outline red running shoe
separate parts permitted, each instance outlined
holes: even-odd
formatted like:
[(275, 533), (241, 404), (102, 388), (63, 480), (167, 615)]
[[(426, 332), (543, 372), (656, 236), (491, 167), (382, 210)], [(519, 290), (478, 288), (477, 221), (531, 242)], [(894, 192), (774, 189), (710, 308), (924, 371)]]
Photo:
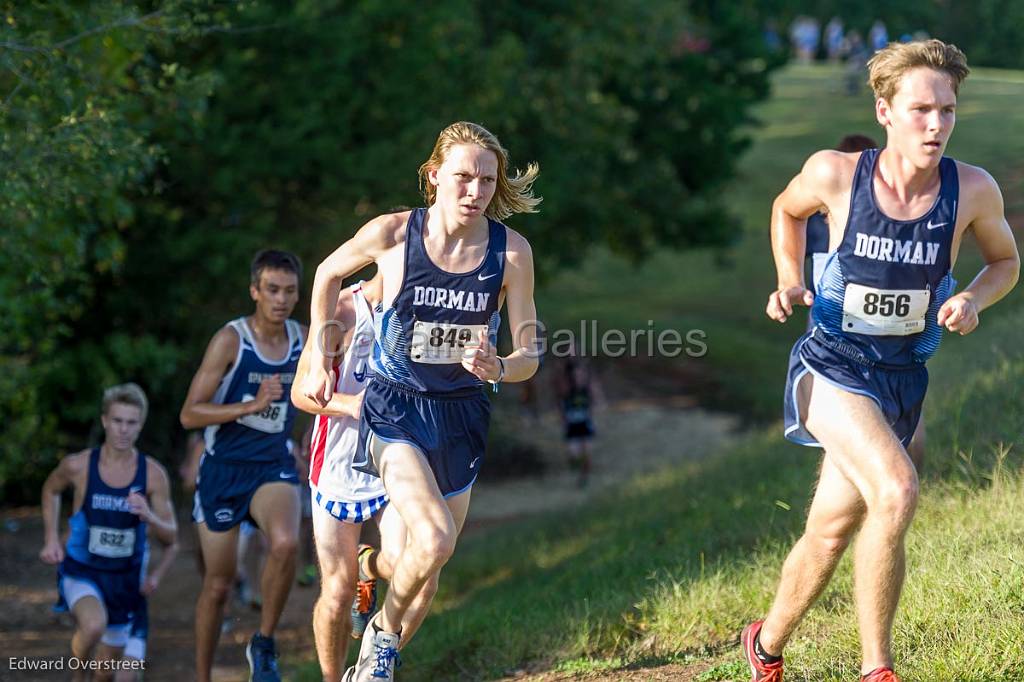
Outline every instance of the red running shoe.
[[(751, 682), (783, 682), (783, 660), (768, 664), (763, 663), (757, 656), (754, 649), (754, 642), (763, 625), (764, 620), (757, 620), (744, 628), (741, 634), (741, 644), (743, 648), (745, 657), (751, 669), (752, 674)], [(871, 682), (881, 682), (881, 680), (872, 679)]]
[(874, 670), (865, 675), (860, 676), (861, 682), (901, 682), (898, 677), (891, 668), (883, 667)]

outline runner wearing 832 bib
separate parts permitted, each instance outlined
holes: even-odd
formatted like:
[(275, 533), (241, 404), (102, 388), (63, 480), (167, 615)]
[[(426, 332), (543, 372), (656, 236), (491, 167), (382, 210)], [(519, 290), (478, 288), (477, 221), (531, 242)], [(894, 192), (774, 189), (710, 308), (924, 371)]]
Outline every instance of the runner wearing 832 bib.
[[(41, 495), (46, 543), (39, 556), (46, 563), (59, 563), (58, 580), (59, 600), (55, 610), (71, 610), (77, 624), (70, 648), (80, 664), (72, 669), (72, 679), (87, 679), (94, 650), (102, 671), (115, 671), (116, 682), (139, 679), (138, 667), (111, 663), (121, 657), (144, 662), (147, 632), (147, 597), (155, 590), (177, 552), (176, 535), (177, 529), (169, 494), (169, 481), (162, 465), (134, 448), (149, 407), (141, 387), (129, 382), (104, 391), (102, 417), (105, 438), (102, 446), (65, 457), (45, 481)], [(66, 550), (61, 545), (58, 532), (62, 490), (73, 488), (75, 510), (70, 519)], [(163, 557), (155, 569), (149, 570), (148, 529), (164, 547)]]
[(204, 563), (203, 586), (196, 607), (196, 665), (199, 682), (208, 681), (225, 607), (232, 590), (237, 567), (239, 524), (250, 520), (264, 532), (269, 545), (260, 584), (263, 588), (260, 625), (245, 650), (254, 682), (279, 681), (273, 634), (294, 580), (300, 513), (297, 470), (288, 446), (296, 410), (287, 397), (305, 338), (305, 328), (289, 318), (298, 300), (301, 265), (293, 254), (266, 249), (255, 256), (250, 267), (250, 294), (256, 305), (253, 315), (231, 321), (215, 334), (195, 375), (181, 411), (181, 423), (187, 429), (205, 428), (205, 451), (201, 461), (192, 516), (198, 527)]
[[(419, 168), (427, 209), (383, 215), (368, 223), (318, 267), (312, 298), (311, 328), (324, 331), (343, 278), (374, 261), (383, 279), (383, 304), (378, 314), (372, 378), (364, 396), (357, 468), (380, 475), (391, 502), (406, 527), (408, 541), (396, 559), (385, 604), (371, 622), (355, 667), (346, 671), (345, 681), (392, 680), (399, 646), (408, 640), (401, 628), (421, 589), (436, 575), (451, 556), (467, 512), (472, 485), (482, 465), (489, 421), (489, 403), (481, 388), (488, 382), (524, 381), (535, 373), (538, 362), (532, 255), (526, 239), (497, 221), (515, 213), (532, 212), (539, 201), (529, 190), (538, 170), (534, 164), (516, 178), (507, 174), (508, 155), (493, 134), (476, 124), (461, 122), (442, 130), (430, 158)], [(314, 342), (309, 373), (302, 394), (320, 405), (328, 404), (332, 393), (331, 362), (323, 350), (333, 344)], [(500, 359), (494, 352), (493, 340), (502, 303), (507, 304), (514, 351)]]
[[(820, 475), (803, 535), (786, 559), (776, 596), (768, 616), (745, 627), (740, 639), (755, 682), (782, 682), (782, 650), (810, 606), (825, 587), (853, 534), (859, 530), (854, 563), (854, 586), (862, 650), (861, 674), (864, 682), (899, 682), (893, 669), (891, 632), (905, 571), (904, 538), (915, 512), (919, 478), (906, 450), (918, 421), (929, 378), (923, 363), (937, 350), (943, 328), (966, 335), (978, 326), (978, 313), (1005, 296), (1016, 283), (1020, 266), (1015, 241), (1004, 216), (1002, 197), (994, 180), (981, 169), (942, 156), (954, 125), (958, 88), (968, 71), (964, 55), (954, 46), (933, 40), (891, 45), (876, 53), (869, 64), (877, 120), (887, 133), (886, 148), (853, 154), (825, 150), (813, 155), (772, 206), (772, 237), (779, 287), (770, 295), (766, 314), (781, 323), (790, 318), (794, 304), (812, 305), (814, 328), (793, 347), (785, 396), (786, 436), (797, 443), (825, 447)], [(804, 220), (823, 207), (830, 217), (831, 243), (839, 245), (826, 264), (816, 297), (803, 286)], [(951, 271), (965, 232), (973, 232), (986, 265), (964, 291), (956, 293)]]

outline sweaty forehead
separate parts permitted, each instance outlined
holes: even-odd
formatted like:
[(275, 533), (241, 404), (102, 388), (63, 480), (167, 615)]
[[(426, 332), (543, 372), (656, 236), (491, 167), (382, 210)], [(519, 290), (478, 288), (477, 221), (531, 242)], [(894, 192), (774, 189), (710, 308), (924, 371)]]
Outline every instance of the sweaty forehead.
[(450, 148), (443, 163), (445, 167), (457, 170), (465, 170), (480, 174), (486, 174), (493, 175), (497, 173), (498, 165), (496, 153), (474, 144), (458, 144)]
[(907, 72), (900, 78), (894, 100), (926, 102), (936, 102), (944, 104), (956, 104), (956, 95), (950, 75), (942, 71), (926, 67), (918, 67)]

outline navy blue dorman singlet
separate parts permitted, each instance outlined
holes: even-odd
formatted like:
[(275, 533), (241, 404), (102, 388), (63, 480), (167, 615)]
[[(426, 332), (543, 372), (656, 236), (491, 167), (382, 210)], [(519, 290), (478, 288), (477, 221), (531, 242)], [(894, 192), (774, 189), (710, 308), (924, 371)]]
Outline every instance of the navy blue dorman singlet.
[(477, 268), (465, 273), (449, 273), (431, 261), (422, 238), (427, 211), (421, 208), (412, 211), (407, 224), (403, 283), (389, 309), (375, 316), (376, 329), (372, 368), (375, 373), (414, 390), (429, 393), (449, 393), (480, 387), (483, 382), (462, 367), (461, 360), (467, 346), (478, 346), (480, 330), (486, 331), (492, 345), (496, 343), (497, 330), (500, 323), (499, 298), (503, 282), (506, 245), (506, 227), (488, 218), (489, 240), (485, 255)]
[(216, 404), (230, 404), (254, 400), (263, 380), (278, 374), (283, 390), (283, 396), (258, 414), (248, 414), (226, 423), (207, 426), (204, 431), (206, 454), (222, 461), (267, 463), (291, 460), (288, 444), (297, 410), (288, 397), (304, 342), (300, 325), (294, 319), (285, 321), (290, 347), (283, 358), (273, 361), (262, 355), (245, 317), (240, 317), (228, 323), (239, 336), (239, 348), (231, 369), (222, 379), (212, 400)]
[(66, 547), (67, 557), (80, 564), (104, 571), (122, 571), (142, 565), (146, 561), (148, 552), (146, 525), (139, 517), (131, 512), (127, 499), (133, 490), (145, 496), (147, 487), (147, 464), (145, 454), (138, 452), (135, 475), (129, 485), (122, 488), (111, 487), (102, 480), (99, 469), (100, 448), (90, 451), (86, 488), (81, 508), (69, 518), (70, 532)]
[(848, 348), (868, 361), (889, 366), (906, 366), (924, 362), (937, 351), (943, 330), (937, 323), (937, 311), (953, 292), (956, 284), (951, 271), (952, 243), (956, 223), (959, 188), (956, 161), (945, 157), (941, 159), (939, 169), (941, 186), (936, 200), (928, 212), (915, 220), (895, 220), (885, 215), (878, 207), (874, 192), (873, 178), (880, 150), (865, 150), (859, 158), (852, 186), (849, 216), (842, 241), (825, 266), (811, 314), (816, 328), (840, 339)]

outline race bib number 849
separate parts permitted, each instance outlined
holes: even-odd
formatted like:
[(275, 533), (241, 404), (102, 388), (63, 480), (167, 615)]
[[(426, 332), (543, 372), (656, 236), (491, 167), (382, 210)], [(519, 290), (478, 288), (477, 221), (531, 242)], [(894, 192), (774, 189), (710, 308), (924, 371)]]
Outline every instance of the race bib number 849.
[(871, 335), (889, 335), (900, 336), (914, 334), (924, 331), (926, 324), (925, 317), (930, 301), (930, 290), (897, 290), (879, 289), (851, 283), (847, 285), (844, 296), (842, 329), (847, 332)]
[(449, 323), (416, 321), (414, 325), (412, 339), (410, 346), (410, 356), (413, 361), (426, 364), (453, 364), (461, 362), (465, 349), (479, 345), (480, 332), (487, 332), (487, 325), (462, 325)]

